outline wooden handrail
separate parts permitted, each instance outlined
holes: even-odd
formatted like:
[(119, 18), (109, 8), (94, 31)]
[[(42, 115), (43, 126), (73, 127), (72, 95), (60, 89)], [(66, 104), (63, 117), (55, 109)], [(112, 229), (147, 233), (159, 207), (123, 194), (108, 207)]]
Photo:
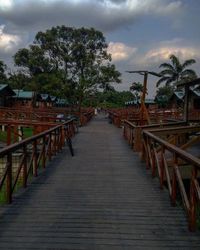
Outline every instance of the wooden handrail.
[(200, 171), (200, 160), (194, 156), (187, 152), (171, 144), (157, 136), (152, 133), (152, 132), (144, 130), (143, 132), (144, 136), (147, 136), (152, 139), (156, 142), (157, 142), (161, 145), (165, 147), (165, 149), (166, 149), (173, 153), (176, 153), (177, 156), (185, 160), (185, 161), (189, 161), (192, 165), (197, 166)]
[(185, 122), (174, 122), (157, 124), (149, 125), (137, 125), (127, 120), (124, 120), (124, 129), (123, 133), (125, 138), (128, 142), (131, 147), (132, 147), (134, 151), (140, 152), (142, 149), (142, 131), (144, 130), (159, 131), (163, 131), (169, 129), (171, 128), (169, 127), (174, 127), (172, 128), (179, 126), (179, 130), (184, 124), (185, 126)]
[[(72, 119), (66, 122), (65, 122), (39, 134), (33, 136), (23, 140), (19, 142), (8, 146), (0, 150), (0, 158), (6, 157), (7, 159), (3, 174), (0, 180), (0, 191), (5, 184), (6, 186), (6, 199), (7, 203), (12, 203), (12, 196), (16, 185), (20, 177), (21, 172), (23, 172), (22, 177), (22, 181), (23, 187), (27, 187), (27, 181), (32, 169), (33, 175), (37, 176), (39, 166), (41, 165), (44, 169), (46, 165), (47, 156), (50, 155), (49, 159), (59, 151), (60, 151), (65, 143), (65, 138), (70, 138), (74, 135), (75, 131), (74, 124), (74, 119)], [(20, 151), (22, 155), (20, 162), (16, 172), (15, 178), (13, 175), (13, 171), (12, 154)], [(28, 148), (32, 151), (31, 155), (29, 156)]]
[[(183, 204), (188, 216), (189, 226), (189, 230), (194, 231), (196, 228), (196, 210), (197, 202), (200, 202), (200, 190), (199, 183), (197, 177), (197, 173), (200, 172), (200, 160), (194, 156), (187, 152), (176, 146), (171, 144), (163, 139), (159, 137), (151, 131), (143, 130), (143, 138), (144, 150), (143, 154), (145, 157), (147, 165), (150, 165), (152, 172), (154, 177), (155, 169), (157, 167), (159, 175), (158, 176), (160, 180), (160, 186), (163, 187), (163, 181), (161, 171), (165, 171), (162, 173), (165, 174), (172, 204), (175, 205), (176, 203), (176, 196), (178, 188), (181, 195)], [(186, 191), (181, 173), (181, 166), (179, 162), (179, 158), (180, 159), (191, 166), (190, 185), (190, 190), (189, 195)], [(170, 152), (173, 156), (173, 163), (171, 167), (167, 163), (165, 152)], [(172, 175), (170, 178), (169, 169), (172, 168)], [(157, 147), (161, 147), (161, 150), (157, 151)], [(189, 127), (187, 131), (191, 131)]]

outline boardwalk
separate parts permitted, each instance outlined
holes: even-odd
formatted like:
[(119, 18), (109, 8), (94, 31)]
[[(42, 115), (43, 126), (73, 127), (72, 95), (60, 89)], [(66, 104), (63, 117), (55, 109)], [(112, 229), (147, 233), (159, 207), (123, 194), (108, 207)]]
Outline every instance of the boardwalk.
[(167, 192), (160, 190), (156, 179), (152, 179), (146, 171), (145, 167), (131, 150), (123, 139), (120, 130), (109, 124), (103, 116), (98, 116), (89, 124), (81, 129), (74, 141), (75, 157), (71, 157), (67, 148), (52, 161), (46, 172), (31, 184), (28, 189), (16, 197), (13, 203), (0, 209), (0, 249), (68, 249), (73, 250), (77, 249), (93, 250), (100, 249), (105, 250), (110, 249), (119, 250), (139, 249), (143, 250), (181, 249), (200, 249), (200, 233), (189, 233), (187, 229), (187, 223), (184, 212), (179, 208), (174, 208), (170, 206)]

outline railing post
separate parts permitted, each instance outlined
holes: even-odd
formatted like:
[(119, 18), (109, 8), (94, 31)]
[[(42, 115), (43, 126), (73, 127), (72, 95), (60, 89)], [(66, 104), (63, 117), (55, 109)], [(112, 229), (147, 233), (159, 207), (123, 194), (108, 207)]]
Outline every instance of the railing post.
[(57, 153), (57, 132), (55, 128), (54, 133), (54, 155), (58, 154)]
[(11, 143), (11, 126), (9, 123), (7, 126), (7, 145), (10, 145)]
[(61, 147), (62, 144), (62, 140), (61, 142), (62, 137), (61, 139), (62, 133), (61, 134), (61, 129), (59, 126), (57, 133), (58, 131), (58, 142), (57, 140), (58, 144), (58, 153), (60, 151), (62, 146)]
[(160, 188), (163, 189), (164, 175), (165, 171), (164, 173), (164, 156), (165, 150), (163, 144), (161, 147), (161, 158), (160, 162), (161, 160), (160, 165), (160, 169), (161, 173), (159, 174), (161, 174), (160, 179)]
[(51, 161), (52, 155), (52, 133), (50, 133), (49, 136), (49, 146), (48, 153), (49, 161)]
[(60, 152), (59, 151), (59, 130), (57, 127), (56, 132), (56, 153)]
[(146, 146), (146, 150), (147, 148), (146, 153), (146, 158), (145, 156), (146, 160), (146, 169), (149, 169), (151, 164), (150, 161), (151, 161), (150, 158), (150, 154), (149, 150), (150, 152), (150, 147), (149, 142), (150, 140), (148, 136), (145, 136)]
[(196, 196), (194, 184), (194, 181), (197, 177), (197, 170), (195, 166), (194, 166), (192, 171), (192, 175), (190, 185), (190, 203), (189, 220), (189, 230), (191, 231), (195, 231), (196, 229)]
[(42, 155), (42, 167), (45, 168), (46, 160), (45, 149), (46, 151), (46, 145), (45, 147), (46, 140), (45, 136), (43, 136), (42, 141), (42, 152), (43, 150)]
[(27, 150), (26, 145), (23, 145), (23, 152), (24, 156), (23, 169), (23, 187), (26, 188), (27, 184)]
[(177, 188), (177, 183), (176, 176), (175, 167), (177, 164), (177, 156), (174, 152), (173, 168), (172, 181), (172, 187), (171, 202), (172, 206), (175, 206), (176, 204)]
[(7, 170), (6, 185), (6, 202), (10, 204), (12, 201), (12, 154), (10, 151), (7, 156)]
[(141, 128), (137, 126), (136, 128), (135, 126), (134, 133), (134, 151), (139, 152), (141, 151), (141, 138), (142, 128)]
[(14, 142), (17, 142), (18, 140), (18, 127), (15, 125), (14, 124), (13, 131)]
[(65, 141), (65, 125), (63, 125), (63, 127), (62, 125), (60, 129), (61, 131), (60, 130), (61, 136), (61, 142), (60, 145), (61, 143), (60, 148), (61, 150), (64, 145)]
[(156, 163), (154, 149), (155, 141), (153, 141), (150, 146), (154, 147), (153, 148), (153, 150), (151, 150), (152, 158), (152, 164), (151, 168), (152, 172), (152, 177), (154, 178), (156, 175)]
[(33, 174), (36, 178), (37, 174), (38, 176), (37, 171), (38, 165), (36, 164), (38, 164), (37, 149), (37, 140), (34, 140), (33, 145)]
[(123, 132), (123, 136), (126, 140), (127, 138), (126, 132), (127, 126), (126, 122), (125, 121), (124, 123)]
[[(145, 136), (143, 135), (141, 139), (142, 139), (142, 148), (140, 157), (141, 161), (147, 160), (144, 158), (148, 157), (146, 155), (145, 145), (146, 143), (145, 139)], [(147, 164), (147, 161), (146, 162)]]

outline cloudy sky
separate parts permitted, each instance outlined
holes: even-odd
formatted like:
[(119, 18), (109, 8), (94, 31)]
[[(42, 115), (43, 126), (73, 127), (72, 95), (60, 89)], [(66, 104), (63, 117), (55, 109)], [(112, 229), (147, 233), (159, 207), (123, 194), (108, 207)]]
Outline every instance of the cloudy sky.
[[(53, 26), (60, 25), (79, 27), (93, 27), (103, 32), (109, 46), (109, 51), (112, 55), (113, 61), (122, 75), (123, 83), (116, 88), (119, 90), (128, 90), (132, 81), (143, 81), (143, 77), (135, 74), (129, 74), (124, 71), (129, 70), (150, 70), (159, 71), (159, 65), (163, 62), (167, 62), (170, 54), (174, 53), (182, 60), (195, 58), (197, 62), (193, 67), (200, 77), (200, 29), (198, 26), (200, 23), (200, 17), (199, 13), (200, 5), (200, 0), (0, 0), (0, 59), (9, 65), (12, 65), (12, 57), (18, 49), (28, 46), (32, 41), (37, 31), (44, 30)], [(149, 76), (148, 82), (149, 96), (152, 97), (155, 93), (155, 77)]]

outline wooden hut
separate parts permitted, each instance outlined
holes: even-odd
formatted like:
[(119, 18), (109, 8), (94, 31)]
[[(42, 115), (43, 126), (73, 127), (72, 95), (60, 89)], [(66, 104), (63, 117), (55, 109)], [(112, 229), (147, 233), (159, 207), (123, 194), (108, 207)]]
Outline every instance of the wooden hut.
[(12, 97), (15, 96), (15, 92), (12, 90), (8, 84), (0, 84), (0, 107), (11, 107), (13, 103), (13, 101)]
[(179, 107), (183, 108), (184, 104), (184, 99), (185, 93), (184, 89), (180, 89), (182, 90), (176, 90), (169, 99), (169, 101), (168, 101), (171, 108), (181, 108)]
[(50, 95), (46, 94), (40, 94), (40, 99), (38, 101), (38, 106), (41, 108), (45, 108), (53, 106), (52, 105), (52, 101)]
[(189, 95), (189, 109), (194, 110), (192, 109), (196, 110), (200, 110), (200, 90), (199, 86), (197, 87), (190, 87), (189, 92), (190, 92)]
[(15, 97), (13, 98), (14, 100), (14, 105), (16, 108), (25, 107), (33, 107), (35, 92), (31, 91), (25, 91), (20, 89), (16, 89), (14, 90), (15, 94)]

